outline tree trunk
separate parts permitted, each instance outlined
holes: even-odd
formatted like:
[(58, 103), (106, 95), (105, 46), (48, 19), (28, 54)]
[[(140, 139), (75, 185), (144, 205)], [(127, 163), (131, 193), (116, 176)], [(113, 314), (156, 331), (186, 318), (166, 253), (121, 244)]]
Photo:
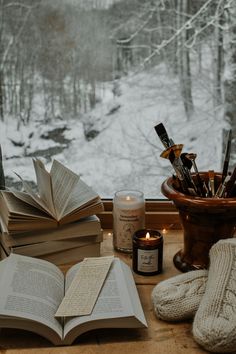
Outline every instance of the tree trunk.
[(229, 20), (229, 30), (230, 28), (228, 40), (225, 47), (225, 52), (227, 56), (226, 60), (227, 64), (225, 68), (224, 81), (224, 91), (225, 113), (225, 120), (228, 122), (232, 129), (232, 137), (233, 135), (231, 151), (232, 158), (230, 160), (231, 166), (233, 169), (235, 163), (236, 157), (236, 138), (235, 140), (236, 132), (236, 45), (235, 47), (236, 39), (236, 6), (232, 5), (228, 10), (230, 15)]
[(4, 4), (3, 0), (0, 0), (0, 67), (1, 65), (0, 72), (0, 120), (3, 121), (4, 121), (4, 109), (3, 105), (4, 103), (4, 74), (2, 66), (2, 61), (3, 51), (2, 53), (3, 47), (3, 37), (2, 30), (3, 32), (4, 13)]
[[(190, 119), (194, 109), (192, 95), (191, 73), (190, 62), (189, 50), (185, 44), (186, 44), (189, 38), (189, 29), (183, 29), (179, 37), (178, 45), (179, 47), (178, 64), (180, 83), (182, 97), (186, 114), (188, 119)], [(187, 21), (189, 12), (190, 4), (190, 0), (180, 0), (178, 4), (178, 11), (179, 15), (178, 16), (179, 28), (183, 26), (186, 21)]]
[[(222, 91), (221, 84), (222, 80), (221, 75), (222, 77), (223, 61), (223, 33), (222, 29), (223, 21), (223, 15), (219, 13), (219, 9), (217, 9), (218, 13), (216, 13), (217, 21), (216, 25), (215, 26), (215, 41), (214, 41), (216, 46), (213, 60), (214, 76), (213, 86), (214, 106), (216, 108), (222, 104)], [(220, 11), (222, 11), (221, 8)]]
[(0, 72), (0, 117), (1, 121), (4, 121), (4, 106), (3, 108), (4, 102), (4, 91), (3, 86), (4, 88), (3, 72), (1, 70)]

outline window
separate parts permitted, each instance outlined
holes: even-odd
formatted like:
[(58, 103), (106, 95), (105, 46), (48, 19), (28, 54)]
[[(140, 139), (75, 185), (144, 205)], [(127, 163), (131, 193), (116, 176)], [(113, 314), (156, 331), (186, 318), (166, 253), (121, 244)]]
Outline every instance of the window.
[[(2, 152), (7, 185), (18, 184), (14, 171), (31, 182), (34, 178), (31, 157), (41, 157), (49, 168), (52, 158), (56, 158), (78, 173), (104, 197), (112, 197), (116, 190), (132, 187), (143, 191), (146, 198), (163, 198), (160, 189), (161, 182), (174, 172), (169, 161), (160, 157), (163, 147), (153, 128), (162, 121), (174, 142), (184, 144), (183, 151), (197, 153), (198, 170), (221, 169), (225, 132), (230, 128), (235, 132), (236, 121), (234, 92), (236, 84), (235, 65), (235, 30), (236, 6), (233, 1), (202, 0), (198, 1), (182, 0), (177, 2), (173, 0), (119, 0), (43, 1), (23, 0), (19, 2), (3, 0), (0, 5), (1, 50), (0, 55), (0, 123)], [(231, 169), (235, 161), (235, 138), (232, 145)]]

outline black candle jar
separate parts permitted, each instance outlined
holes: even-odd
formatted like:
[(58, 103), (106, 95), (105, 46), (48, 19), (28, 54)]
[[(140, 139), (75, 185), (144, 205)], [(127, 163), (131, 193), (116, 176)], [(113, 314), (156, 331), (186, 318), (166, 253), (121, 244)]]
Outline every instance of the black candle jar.
[(156, 230), (146, 229), (142, 229), (135, 232), (133, 236), (133, 269), (137, 274), (144, 275), (154, 275), (158, 274), (162, 272), (163, 256), (163, 237), (161, 233)]

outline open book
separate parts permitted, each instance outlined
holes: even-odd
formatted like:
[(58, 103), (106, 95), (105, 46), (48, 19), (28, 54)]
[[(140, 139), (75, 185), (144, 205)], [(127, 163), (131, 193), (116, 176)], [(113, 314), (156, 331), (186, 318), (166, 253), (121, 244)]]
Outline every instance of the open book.
[(63, 318), (56, 319), (55, 314), (64, 296), (65, 292), (69, 287), (80, 266), (79, 263), (70, 268), (65, 277), (58, 267), (46, 261), (24, 256), (12, 254), (7, 258), (0, 262), (0, 328), (17, 328), (32, 331), (46, 338), (56, 345), (69, 345), (81, 334), (93, 329), (106, 328), (137, 328), (146, 327), (147, 325), (131, 270), (127, 265), (117, 258), (114, 259), (91, 314), (82, 316)]
[(35, 193), (27, 182), (22, 180), (23, 185), (25, 192), (13, 190), (9, 191), (4, 190), (0, 191), (0, 203), (1, 217), (4, 224), (9, 233), (14, 233), (30, 231), (44, 228), (44, 229), (56, 227), (59, 224), (66, 224), (103, 211), (103, 205), (101, 200), (97, 193), (85, 183), (81, 179), (79, 176), (54, 159), (50, 172), (46, 170), (44, 165), (39, 159), (33, 159), (34, 167), (37, 181), (38, 193)]

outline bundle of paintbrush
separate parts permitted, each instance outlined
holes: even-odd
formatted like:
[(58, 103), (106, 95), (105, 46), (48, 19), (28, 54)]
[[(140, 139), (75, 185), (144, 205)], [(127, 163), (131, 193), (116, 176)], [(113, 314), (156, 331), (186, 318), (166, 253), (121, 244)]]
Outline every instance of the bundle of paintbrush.
[[(182, 153), (183, 144), (175, 144), (173, 140), (168, 135), (164, 125), (161, 123), (155, 126), (155, 130), (164, 146), (165, 149), (160, 156), (169, 160), (174, 168), (175, 174), (173, 176), (175, 180), (175, 187), (182, 192), (193, 196), (204, 197), (213, 197), (217, 198), (234, 197), (236, 196), (236, 166), (234, 169), (233, 173), (229, 172), (228, 171), (229, 160), (231, 147), (231, 140), (232, 134), (231, 129), (228, 133), (227, 142), (222, 174), (216, 174), (213, 170), (209, 170), (206, 179), (206, 174), (202, 175), (198, 170), (196, 163), (197, 154), (193, 153)], [(191, 172), (192, 168), (194, 172)]]

